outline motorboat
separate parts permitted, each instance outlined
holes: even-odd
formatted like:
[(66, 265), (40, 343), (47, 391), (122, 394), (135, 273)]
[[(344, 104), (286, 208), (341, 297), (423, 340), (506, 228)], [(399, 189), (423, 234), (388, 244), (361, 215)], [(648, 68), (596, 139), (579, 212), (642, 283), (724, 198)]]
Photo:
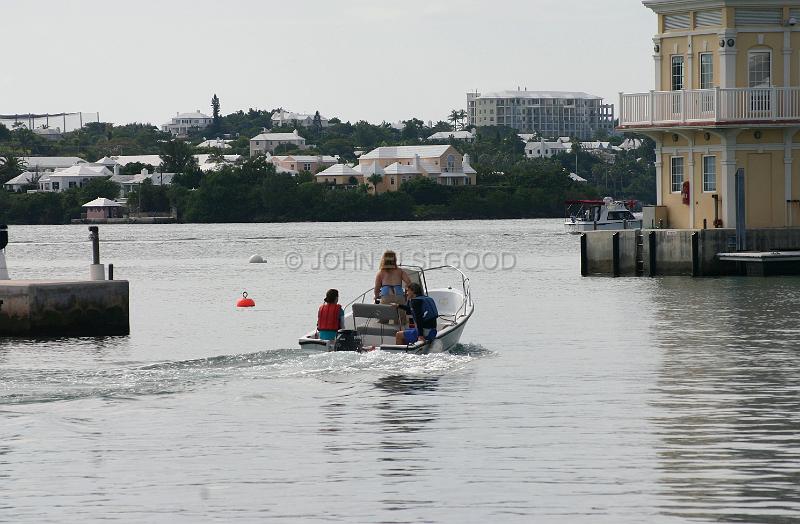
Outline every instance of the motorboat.
[(577, 234), (589, 231), (606, 230), (641, 229), (643, 224), (642, 218), (635, 216), (631, 209), (635, 207), (636, 201), (632, 200), (624, 201), (616, 201), (609, 197), (599, 200), (571, 200), (566, 202), (566, 208), (565, 229), (567, 233)]
[[(469, 279), (457, 268), (449, 265), (428, 268), (400, 265), (412, 281), (420, 284), (426, 295), (433, 299), (438, 309), (437, 334), (433, 341), (400, 345), (396, 344), (395, 335), (397, 331), (408, 327), (404, 322), (405, 317), (395, 303), (373, 304), (373, 287), (369, 289), (344, 306), (344, 329), (339, 331), (339, 337), (347, 336), (357, 345), (349, 350), (360, 351), (378, 350), (418, 354), (448, 352), (457, 345), (469, 319), (474, 311)], [(319, 333), (315, 329), (299, 339), (300, 348), (324, 351), (340, 350), (336, 343), (319, 339)], [(435, 282), (437, 287), (428, 287), (429, 282)], [(400, 303), (404, 297), (397, 297)]]

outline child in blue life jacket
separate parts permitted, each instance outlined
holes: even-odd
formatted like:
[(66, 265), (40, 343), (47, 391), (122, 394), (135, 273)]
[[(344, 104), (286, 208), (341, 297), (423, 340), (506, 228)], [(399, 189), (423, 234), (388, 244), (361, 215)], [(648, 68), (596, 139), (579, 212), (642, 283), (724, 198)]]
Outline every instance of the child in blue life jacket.
[(318, 311), (318, 315), (317, 328), (320, 340), (332, 341), (335, 340), (338, 330), (344, 328), (344, 312), (342, 307), (338, 303), (339, 293), (337, 289), (329, 289), (326, 293), (324, 304), (321, 305)]
[(415, 327), (396, 332), (396, 344), (400, 345), (405, 344), (413, 344), (419, 341), (424, 341), (431, 342), (436, 338), (437, 332), (437, 325), (438, 311), (433, 299), (423, 294), (422, 286), (415, 282), (408, 285), (406, 292), (407, 300), (407, 305), (398, 305), (397, 307), (411, 314)]

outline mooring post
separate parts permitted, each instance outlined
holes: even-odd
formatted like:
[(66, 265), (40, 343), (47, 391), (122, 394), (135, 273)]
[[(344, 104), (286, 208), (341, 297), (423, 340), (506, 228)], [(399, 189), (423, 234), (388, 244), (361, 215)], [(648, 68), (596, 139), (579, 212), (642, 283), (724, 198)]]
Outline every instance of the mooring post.
[(114, 280), (114, 266), (113, 264), (109, 264), (108, 269), (108, 280)]
[(588, 276), (588, 262), (587, 241), (587, 237), (586, 233), (582, 233), (580, 239), (580, 243), (581, 257), (580, 261), (581, 267), (581, 276), (585, 277)]
[(699, 263), (699, 234), (695, 232), (691, 234), (691, 246), (692, 268), (692, 272), (691, 270), (692, 277), (696, 277), (700, 276)]
[(90, 280), (105, 280), (105, 273), (104, 266), (100, 262), (99, 235), (99, 228), (96, 226), (89, 226), (90, 235), (90, 239), (92, 242), (92, 264), (90, 267)]
[(620, 275), (619, 252), (619, 233), (612, 233), (612, 273), (613, 277), (617, 277)]
[(649, 261), (649, 277), (656, 277), (656, 233), (652, 231), (648, 233)]
[(7, 269), (4, 252), (5, 248), (8, 244), (8, 236), (7, 225), (3, 224), (0, 224), (0, 280), (9, 280), (10, 278)]
[(96, 226), (89, 226), (90, 236), (91, 241), (92, 239), (93, 257), (93, 264), (95, 265), (100, 263), (99, 248), (99, 228)]

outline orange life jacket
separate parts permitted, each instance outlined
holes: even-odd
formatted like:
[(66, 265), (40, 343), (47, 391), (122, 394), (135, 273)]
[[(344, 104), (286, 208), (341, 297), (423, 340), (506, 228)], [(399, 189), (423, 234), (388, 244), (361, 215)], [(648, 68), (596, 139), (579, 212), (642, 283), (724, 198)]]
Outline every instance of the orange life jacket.
[(341, 328), (340, 323), (340, 314), (342, 310), (341, 305), (325, 303), (319, 307), (317, 329), (326, 331), (330, 330), (333, 331), (337, 331)]

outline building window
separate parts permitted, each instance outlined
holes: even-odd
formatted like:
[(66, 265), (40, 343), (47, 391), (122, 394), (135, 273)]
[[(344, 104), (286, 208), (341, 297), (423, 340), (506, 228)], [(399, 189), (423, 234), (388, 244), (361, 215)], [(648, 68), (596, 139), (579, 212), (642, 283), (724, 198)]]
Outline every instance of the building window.
[(710, 53), (702, 53), (700, 56), (700, 89), (713, 89), (713, 55)]
[(716, 156), (705, 156), (703, 159), (703, 192), (716, 192)]
[(671, 157), (671, 193), (680, 193), (684, 179), (684, 157)]
[(453, 155), (448, 155), (447, 160), (447, 166), (446, 170), (447, 172), (451, 172), (455, 171), (455, 160)]
[(77, 187), (77, 186), (76, 182), (72, 181), (68, 182), (68, 188), (73, 188)]
[(684, 90), (684, 57), (681, 55), (677, 55), (672, 57), (671, 81), (671, 87), (673, 91)]
[(304, 170), (307, 171), (311, 171), (311, 164), (309, 163), (304, 163)]
[(748, 66), (749, 76), (749, 87), (754, 88), (767, 88), (771, 87), (771, 53), (768, 51), (754, 51), (749, 54)]
[(758, 90), (751, 93), (751, 98), (750, 103), (752, 111), (770, 111), (771, 107), (770, 100), (770, 92), (766, 89), (771, 87), (771, 55), (770, 51), (751, 51), (748, 57), (748, 79), (749, 87)]
[(60, 188), (60, 183), (58, 182), (53, 182), (52, 184), (52, 188), (54, 191), (58, 191)]

